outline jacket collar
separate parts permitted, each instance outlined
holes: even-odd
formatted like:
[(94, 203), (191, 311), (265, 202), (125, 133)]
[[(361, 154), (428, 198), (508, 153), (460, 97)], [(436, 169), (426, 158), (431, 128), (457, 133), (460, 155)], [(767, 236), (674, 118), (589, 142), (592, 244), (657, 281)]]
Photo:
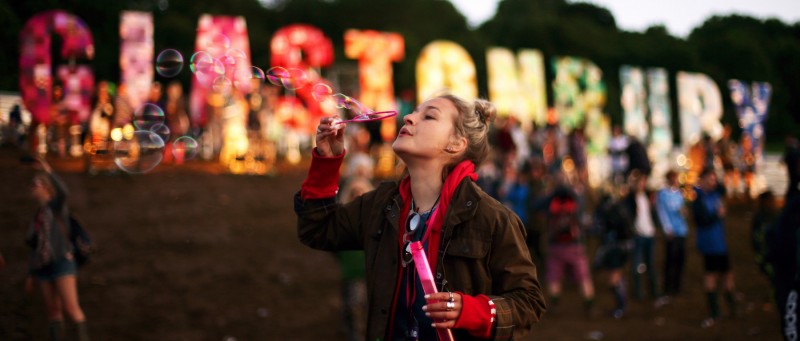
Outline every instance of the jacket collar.
[[(482, 200), (481, 191), (477, 184), (470, 180), (464, 179), (459, 185), (456, 190), (445, 218), (443, 228), (447, 230), (449, 235), (449, 227), (455, 226), (472, 218), (476, 213), (478, 203)], [(398, 218), (404, 203), (399, 192), (399, 181), (394, 181), (383, 185), (393, 186), (395, 188), (387, 193), (393, 193), (388, 197), (380, 200), (386, 203), (384, 207), (385, 218), (389, 223), (392, 229), (391, 234), (396, 236), (400, 228)]]

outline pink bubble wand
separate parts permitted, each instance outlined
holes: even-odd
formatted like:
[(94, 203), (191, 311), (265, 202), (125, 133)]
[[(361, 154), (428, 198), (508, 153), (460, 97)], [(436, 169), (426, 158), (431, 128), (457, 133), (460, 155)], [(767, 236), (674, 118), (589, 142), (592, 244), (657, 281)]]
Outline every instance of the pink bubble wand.
[[(416, 241), (409, 244), (417, 272), (425, 294), (428, 295), (433, 294), (438, 292), (433, 277), (431, 269), (428, 262), (426, 254), (420, 241)], [(440, 341), (453, 341), (454, 339), (451, 330), (448, 328), (436, 328), (437, 333)], [(442, 319), (436, 319), (435, 322), (446, 322)], [(430, 303), (436, 303), (436, 300), (431, 300)]]

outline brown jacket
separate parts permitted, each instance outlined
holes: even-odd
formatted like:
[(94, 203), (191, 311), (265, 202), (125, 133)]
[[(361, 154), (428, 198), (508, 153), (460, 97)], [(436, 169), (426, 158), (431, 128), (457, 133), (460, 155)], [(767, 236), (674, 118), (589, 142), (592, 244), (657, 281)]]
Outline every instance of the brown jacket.
[[(445, 218), (437, 264), (433, 270), (439, 291), (455, 291), (470, 295), (485, 294), (496, 303), (497, 315), (492, 333), (493, 339), (507, 339), (518, 338), (529, 332), (545, 311), (546, 306), (536, 271), (525, 242), (525, 232), (520, 219), (510, 210), (489, 196), (471, 181), (465, 180), (457, 188)], [(398, 189), (398, 182), (385, 182), (376, 189), (345, 205), (337, 204), (334, 199), (302, 200), (299, 193), (295, 196), (295, 210), (298, 215), (298, 234), (301, 242), (313, 248), (328, 251), (365, 249), (368, 309), (367, 340), (386, 340), (398, 272), (399, 249), (398, 234), (400, 211), (403, 205)], [(453, 330), (456, 341), (476, 339), (463, 330)]]

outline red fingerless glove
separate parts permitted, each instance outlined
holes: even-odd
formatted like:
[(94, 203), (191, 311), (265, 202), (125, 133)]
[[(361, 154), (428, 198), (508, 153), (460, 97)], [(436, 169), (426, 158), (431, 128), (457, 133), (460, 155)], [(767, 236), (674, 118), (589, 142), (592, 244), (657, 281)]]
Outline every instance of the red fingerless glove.
[(462, 299), (462, 309), (459, 317), (455, 324), (454, 328), (466, 329), (470, 334), (478, 338), (489, 339), (491, 336), (494, 319), (494, 315), (491, 312), (494, 307), (490, 306), (491, 299), (484, 295), (470, 296), (459, 292)]
[(338, 190), (340, 175), (339, 170), (343, 161), (345, 153), (331, 157), (324, 157), (319, 155), (315, 148), (312, 152), (312, 159), (308, 174), (301, 187), (301, 198), (305, 200), (312, 199), (319, 199), (336, 197)]

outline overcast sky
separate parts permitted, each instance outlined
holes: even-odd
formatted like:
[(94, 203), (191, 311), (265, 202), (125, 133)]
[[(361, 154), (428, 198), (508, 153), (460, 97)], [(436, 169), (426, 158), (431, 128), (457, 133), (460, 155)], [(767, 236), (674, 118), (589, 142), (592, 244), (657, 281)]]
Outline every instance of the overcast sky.
[[(615, 18), (618, 28), (629, 31), (642, 31), (651, 25), (664, 24), (672, 35), (686, 37), (694, 27), (698, 26), (707, 18), (715, 14), (727, 14), (738, 13), (760, 18), (776, 17), (786, 23), (794, 23), (800, 20), (800, 0), (657, 0), (594, 0), (585, 2), (590, 2), (609, 9)], [(493, 16), (499, 0), (450, 0), (468, 19), (471, 25), (476, 26)]]

